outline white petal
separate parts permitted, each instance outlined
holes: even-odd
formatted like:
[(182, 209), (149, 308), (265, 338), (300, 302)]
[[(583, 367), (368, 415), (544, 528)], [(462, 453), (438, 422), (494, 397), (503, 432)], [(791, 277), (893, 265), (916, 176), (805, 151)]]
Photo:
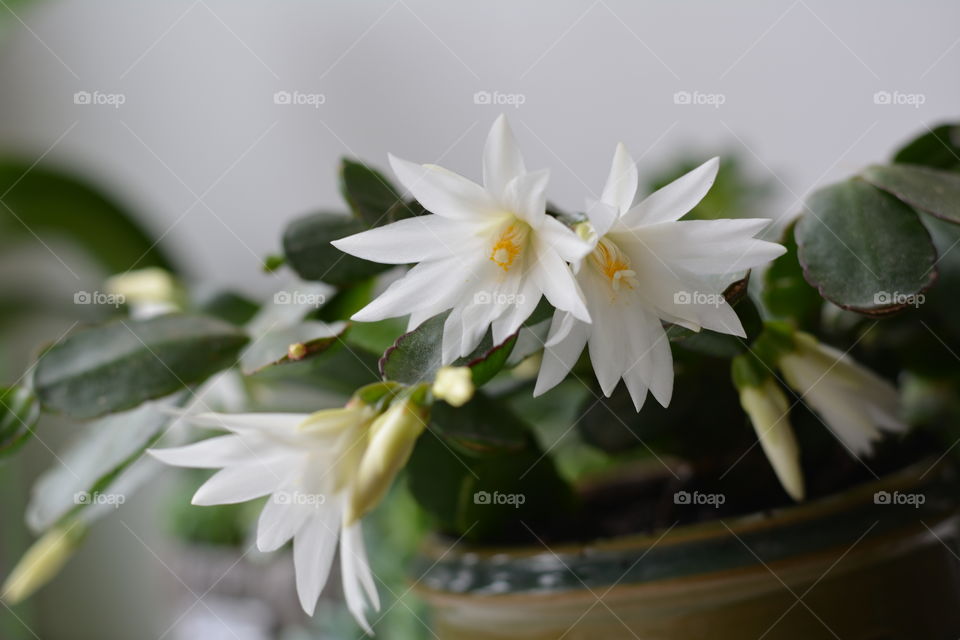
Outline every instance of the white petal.
[(546, 187), (549, 180), (549, 170), (545, 169), (516, 177), (507, 184), (504, 197), (504, 205), (519, 218), (535, 229), (539, 228), (547, 217), (545, 213), (546, 201)]
[(653, 193), (622, 216), (620, 223), (627, 227), (633, 227), (677, 220), (688, 212), (701, 201), (714, 183), (720, 162), (716, 157), (709, 160), (702, 165)]
[(354, 321), (371, 322), (393, 317), (400, 317), (421, 309), (449, 308), (462, 295), (464, 290), (474, 287), (476, 279), (475, 271), (471, 265), (477, 263), (468, 263), (464, 256), (456, 256), (442, 260), (421, 263), (412, 268), (401, 278), (393, 283), (379, 296), (351, 317)]
[(420, 165), (389, 155), (390, 163), (398, 179), (409, 192), (429, 211), (443, 217), (462, 220), (482, 220), (501, 213), (501, 208), (483, 187), (455, 173), (434, 165)]
[(282, 488), (270, 496), (265, 504), (258, 520), (257, 535), (257, 547), (262, 552), (269, 552), (278, 549), (294, 536), (297, 532), (315, 512), (316, 507), (311, 504), (303, 504), (296, 502), (293, 498), (296, 490), (295, 485), (291, 484)]
[(309, 615), (313, 615), (319, 596), (328, 578), (334, 554), (336, 549), (342, 511), (339, 504), (330, 504), (321, 509), (296, 533), (294, 540), (294, 561), (298, 596), (303, 610)]
[(513, 179), (526, 173), (522, 157), (505, 115), (500, 115), (494, 123), (486, 141), (483, 156), (483, 176), (485, 189), (503, 202), (507, 186)]
[(423, 215), (399, 221), (352, 235), (332, 242), (335, 247), (346, 253), (363, 259), (386, 264), (404, 264), (445, 258), (467, 250), (473, 249), (480, 245), (476, 224), (434, 215)]
[(223, 429), (242, 434), (253, 432), (257, 432), (273, 436), (286, 437), (293, 435), (301, 422), (306, 418), (309, 414), (283, 413), (249, 413), (243, 414), (203, 413), (183, 417), (193, 425)]
[(588, 256), (593, 249), (593, 245), (583, 240), (571, 229), (553, 217), (546, 216), (537, 232), (537, 242), (548, 245), (555, 250), (562, 259), (568, 262), (577, 262)]
[(445, 321), (442, 339), (442, 351), (441, 364), (445, 366), (450, 364), (460, 357), (460, 351), (463, 333), (462, 311), (462, 307), (455, 307), (450, 313)]
[(373, 635), (373, 631), (366, 619), (364, 612), (369, 607), (379, 612), (380, 606), (380, 601), (369, 565), (363, 540), (360, 522), (357, 522), (342, 531), (340, 542), (341, 569), (344, 594), (349, 610), (357, 622), (367, 634)]
[(759, 219), (701, 220), (671, 222), (639, 228), (634, 232), (657, 257), (672, 267), (698, 274), (731, 274), (765, 264), (784, 253), (786, 249), (778, 244), (755, 239), (752, 237), (769, 224), (769, 220)]
[(521, 288), (516, 295), (514, 303), (498, 318), (491, 325), (493, 341), (495, 345), (499, 345), (520, 329), (521, 325), (527, 320), (536, 308), (542, 296), (542, 292), (532, 278), (525, 278), (521, 284)]
[[(625, 212), (631, 207), (637, 191), (638, 181), (638, 172), (635, 164), (624, 144), (619, 143), (616, 148), (610, 172), (601, 196), (603, 202), (614, 207), (618, 214)], [(602, 236), (606, 232), (598, 230), (598, 234)]]
[[(559, 384), (566, 377), (581, 355), (590, 333), (591, 328), (588, 324), (578, 321), (570, 314), (558, 311), (554, 315), (551, 326), (548, 341), (552, 346), (545, 347), (540, 368), (533, 395), (537, 397)], [(557, 335), (566, 334), (558, 340)]]
[(585, 304), (582, 292), (569, 267), (552, 248), (539, 246), (537, 251), (536, 262), (531, 269), (531, 273), (526, 277), (533, 277), (540, 288), (551, 304), (557, 309), (568, 311), (584, 322), (590, 322), (590, 315)]
[(200, 468), (220, 468), (247, 460), (254, 457), (249, 445), (235, 435), (225, 435), (211, 438), (186, 446), (163, 449), (150, 449), (146, 452), (163, 463), (174, 466)]
[(661, 405), (667, 407), (672, 396), (673, 384), (673, 361), (669, 342), (658, 317), (638, 303), (630, 306), (625, 325), (630, 328), (624, 336), (628, 345), (629, 359), (628, 367), (623, 377), (638, 412), (649, 389)]
[(227, 467), (217, 472), (202, 485), (193, 496), (192, 504), (204, 506), (245, 502), (269, 494), (284, 483), (290, 472), (291, 464), (295, 463), (296, 457), (282, 456), (260, 461), (252, 461), (244, 465)]
[(587, 203), (586, 214), (595, 233), (598, 238), (607, 234), (619, 217), (619, 213), (616, 207), (603, 202), (594, 200)]

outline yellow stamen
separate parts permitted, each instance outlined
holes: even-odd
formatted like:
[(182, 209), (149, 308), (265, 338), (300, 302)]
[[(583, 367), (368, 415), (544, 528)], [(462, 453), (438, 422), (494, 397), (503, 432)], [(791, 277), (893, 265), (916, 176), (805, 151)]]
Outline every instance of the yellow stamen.
[(504, 271), (508, 271), (522, 251), (522, 244), (525, 235), (516, 223), (511, 223), (501, 231), (496, 242), (491, 250), (490, 259), (503, 269)]
[(609, 281), (613, 290), (618, 292), (622, 284), (631, 289), (637, 286), (636, 272), (632, 270), (629, 258), (612, 242), (604, 238), (600, 240), (590, 257), (592, 262)]

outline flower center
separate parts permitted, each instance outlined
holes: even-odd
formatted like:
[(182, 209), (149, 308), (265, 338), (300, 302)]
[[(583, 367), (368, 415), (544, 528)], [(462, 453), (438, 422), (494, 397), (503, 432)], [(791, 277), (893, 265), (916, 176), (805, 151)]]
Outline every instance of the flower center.
[(613, 242), (603, 237), (598, 242), (597, 246), (591, 254), (590, 259), (594, 266), (609, 280), (611, 287), (614, 291), (619, 291), (622, 285), (630, 289), (634, 289), (639, 286), (635, 271), (630, 268), (631, 264), (629, 258)]
[(490, 259), (506, 272), (511, 268), (522, 252), (527, 238), (527, 225), (518, 221), (514, 221), (503, 227), (498, 234), (491, 250)]

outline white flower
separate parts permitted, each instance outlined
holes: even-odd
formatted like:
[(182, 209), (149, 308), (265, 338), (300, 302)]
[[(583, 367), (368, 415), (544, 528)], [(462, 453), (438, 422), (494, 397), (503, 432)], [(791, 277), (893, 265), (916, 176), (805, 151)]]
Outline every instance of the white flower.
[(554, 315), (534, 395), (539, 395), (562, 381), (588, 343), (592, 364), (603, 393), (609, 397), (622, 377), (638, 411), (650, 390), (661, 405), (667, 406), (673, 392), (673, 366), (671, 350), (660, 321), (668, 321), (698, 332), (702, 328), (740, 336), (745, 335), (737, 315), (721, 295), (734, 274), (765, 263), (785, 252), (782, 246), (752, 238), (770, 222), (764, 219), (739, 219), (678, 221), (711, 189), (719, 164), (715, 157), (634, 205), (638, 181), (637, 169), (622, 143), (617, 148), (601, 200), (588, 208), (589, 222), (578, 227), (578, 233), (590, 239), (595, 249), (578, 269), (577, 277), (593, 321), (591, 325), (559, 309)]
[(341, 572), (345, 597), (349, 610), (367, 633), (373, 633), (363, 614), (368, 607), (379, 610), (379, 599), (364, 547), (360, 522), (348, 522), (347, 513), (358, 467), (367, 447), (368, 429), (376, 414), (368, 405), (352, 402), (345, 408), (306, 414), (201, 414), (187, 418), (197, 425), (230, 430), (231, 434), (210, 438), (188, 446), (150, 451), (158, 460), (177, 466), (220, 469), (194, 495), (193, 504), (210, 505), (242, 502), (269, 495), (258, 522), (257, 545), (261, 551), (275, 551), (292, 538), (298, 596), (304, 611), (311, 615), (328, 577), (339, 537)]
[(798, 332), (794, 336), (795, 350), (782, 353), (777, 362), (787, 383), (801, 395), (802, 399), (820, 415), (836, 437), (855, 455), (866, 454), (871, 451), (873, 442), (882, 438), (881, 430), (892, 432), (905, 432), (907, 427), (900, 417), (900, 404), (899, 395), (895, 387), (842, 352), (820, 343), (811, 335)]
[(443, 328), (443, 365), (472, 352), (491, 326), (495, 343), (501, 343), (519, 328), (544, 295), (552, 305), (587, 323), (590, 319), (580, 291), (567, 263), (583, 258), (591, 248), (563, 224), (545, 213), (547, 170), (528, 173), (504, 115), (499, 117), (492, 127), (483, 153), (483, 186), (435, 165), (419, 165), (390, 156), (390, 163), (399, 181), (432, 215), (414, 217), (340, 239), (332, 243), (342, 251), (367, 260), (391, 264), (419, 263), (352, 318), (358, 321), (373, 321), (410, 314), (409, 329), (446, 310), (451, 310)]
[(745, 385), (739, 389), (739, 394), (741, 405), (750, 418), (763, 450), (785, 491), (796, 501), (802, 501), (805, 493), (804, 480), (800, 464), (800, 451), (793, 428), (789, 420), (789, 406), (787, 397), (772, 377), (767, 377), (758, 385)]

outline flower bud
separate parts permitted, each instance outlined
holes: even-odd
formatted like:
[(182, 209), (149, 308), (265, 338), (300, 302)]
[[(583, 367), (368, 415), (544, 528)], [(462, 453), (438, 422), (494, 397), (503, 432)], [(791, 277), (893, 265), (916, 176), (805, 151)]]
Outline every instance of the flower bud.
[(68, 525), (52, 528), (36, 541), (26, 552), (3, 584), (1, 598), (8, 604), (13, 605), (24, 600), (54, 577), (70, 557), (85, 533), (85, 527), (74, 521)]
[(757, 386), (744, 386), (739, 389), (739, 394), (741, 405), (750, 418), (758, 437), (761, 446), (785, 491), (796, 501), (803, 500), (805, 492), (802, 472), (799, 459), (799, 450), (794, 431), (789, 420), (789, 405), (787, 397), (771, 376), (767, 377)]
[(472, 370), (468, 367), (448, 367), (441, 367), (436, 375), (432, 389), (433, 395), (437, 398), (445, 401), (452, 406), (459, 407), (465, 404), (473, 397), (475, 390), (472, 378)]
[(371, 424), (369, 443), (360, 462), (347, 510), (346, 525), (350, 525), (375, 507), (385, 495), (397, 473), (405, 466), (412, 452), (415, 442), (424, 430), (429, 416), (428, 410), (408, 397), (395, 402)]

